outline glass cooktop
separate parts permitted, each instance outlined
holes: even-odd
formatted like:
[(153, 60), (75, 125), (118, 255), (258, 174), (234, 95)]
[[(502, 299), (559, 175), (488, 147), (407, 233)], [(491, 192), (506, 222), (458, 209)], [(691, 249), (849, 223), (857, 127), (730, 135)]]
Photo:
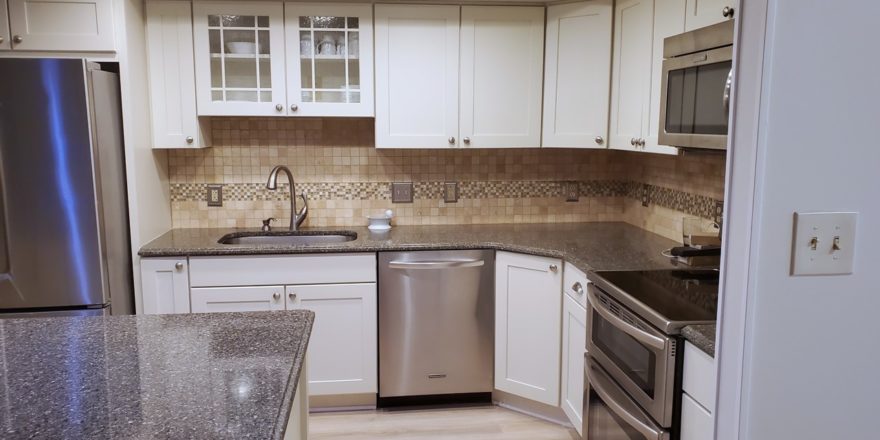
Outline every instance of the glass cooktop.
[[(594, 272), (593, 280), (601, 290), (624, 304), (634, 312), (665, 330), (702, 322), (714, 322), (716, 318), (718, 296), (719, 272), (714, 270), (649, 270), (645, 271), (602, 271)], [(652, 315), (661, 320), (663, 324), (654, 322)]]

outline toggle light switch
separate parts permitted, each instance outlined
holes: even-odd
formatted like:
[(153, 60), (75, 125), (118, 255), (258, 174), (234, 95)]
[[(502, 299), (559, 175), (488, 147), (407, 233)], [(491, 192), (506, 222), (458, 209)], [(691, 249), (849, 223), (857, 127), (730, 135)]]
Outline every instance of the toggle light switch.
[(821, 212), (817, 213), (795, 213), (794, 224), (794, 242), (792, 246), (792, 260), (791, 275), (832, 275), (851, 274), (853, 270), (857, 217), (857, 213), (851, 212)]

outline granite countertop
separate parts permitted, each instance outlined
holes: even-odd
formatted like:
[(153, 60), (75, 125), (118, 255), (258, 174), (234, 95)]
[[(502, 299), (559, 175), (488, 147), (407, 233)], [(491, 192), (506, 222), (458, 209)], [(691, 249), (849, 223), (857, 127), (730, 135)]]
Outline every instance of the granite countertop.
[(295, 395), (315, 314), (307, 311), (17, 319), (0, 320), (0, 395), (7, 397), (0, 401), (0, 438), (176, 439), (185, 438), (242, 439), (282, 439)]
[(716, 324), (709, 324), (705, 325), (693, 325), (682, 328), (682, 336), (688, 341), (706, 353), (713, 357), (715, 356)]
[[(235, 255), (360, 252), (455, 249), (491, 249), (560, 258), (583, 271), (668, 269), (676, 267), (669, 259), (661, 255), (662, 251), (681, 244), (624, 222), (590, 222), (582, 223), (395, 226), (387, 232), (373, 232), (365, 227), (325, 228), (304, 228), (303, 231), (354, 231), (358, 238), (349, 242), (304, 246), (228, 245), (217, 243), (226, 234), (242, 235), (258, 231), (258, 229), (210, 228), (198, 229), (173, 229), (141, 248), (138, 255), (145, 257)], [(689, 341), (694, 333), (684, 329), (682, 333)], [(286, 228), (275, 228), (275, 232), (284, 234)], [(704, 342), (692, 341), (705, 350)]]

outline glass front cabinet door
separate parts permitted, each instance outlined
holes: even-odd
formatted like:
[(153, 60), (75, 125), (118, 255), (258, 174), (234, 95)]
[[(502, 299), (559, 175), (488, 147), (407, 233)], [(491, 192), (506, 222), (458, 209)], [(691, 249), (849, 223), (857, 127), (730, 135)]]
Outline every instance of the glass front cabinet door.
[(368, 4), (321, 4), (285, 3), (285, 12), (287, 67), (287, 92), (288, 114), (307, 116), (374, 116), (373, 98), (372, 19), (372, 7)]
[(193, 15), (194, 49), (198, 114), (208, 116), (231, 115), (287, 115), (285, 80), (284, 45), (284, 24), (283, 3), (238, 2), (218, 3), (193, 2)]

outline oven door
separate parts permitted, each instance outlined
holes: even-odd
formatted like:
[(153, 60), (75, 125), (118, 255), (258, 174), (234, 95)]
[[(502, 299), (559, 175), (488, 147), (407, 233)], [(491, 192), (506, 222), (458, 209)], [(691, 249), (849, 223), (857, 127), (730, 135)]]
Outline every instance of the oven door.
[(585, 387), (583, 401), (583, 440), (669, 440), (671, 436), (670, 432), (660, 427), (635, 403), (626, 394), (590, 356), (586, 354), (585, 361)]
[(658, 138), (658, 144), (680, 147), (726, 150), (729, 118), (729, 108), (732, 77), (732, 45), (707, 51), (665, 59), (663, 63), (661, 86), (660, 123)]
[(642, 408), (664, 427), (672, 427), (676, 360), (675, 355), (677, 340), (668, 336), (641, 319), (591, 283), (588, 287), (588, 310), (587, 351)]

